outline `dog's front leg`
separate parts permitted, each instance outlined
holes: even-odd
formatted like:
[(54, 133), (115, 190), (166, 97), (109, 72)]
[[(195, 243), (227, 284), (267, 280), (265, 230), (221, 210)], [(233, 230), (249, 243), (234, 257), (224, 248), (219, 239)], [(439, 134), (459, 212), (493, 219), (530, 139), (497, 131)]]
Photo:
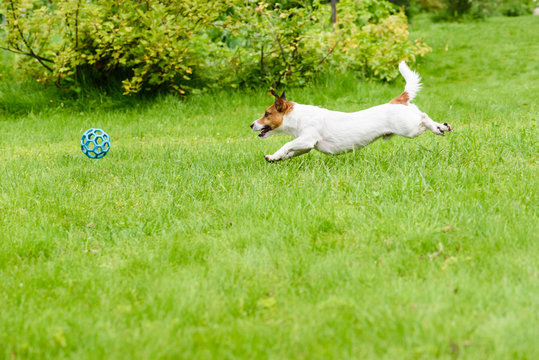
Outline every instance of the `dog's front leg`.
[(316, 144), (316, 140), (309, 138), (301, 138), (301, 137), (285, 144), (276, 152), (272, 155), (265, 155), (265, 159), (269, 162), (271, 162), (288, 159), (294, 156), (298, 156), (306, 153), (310, 151)]

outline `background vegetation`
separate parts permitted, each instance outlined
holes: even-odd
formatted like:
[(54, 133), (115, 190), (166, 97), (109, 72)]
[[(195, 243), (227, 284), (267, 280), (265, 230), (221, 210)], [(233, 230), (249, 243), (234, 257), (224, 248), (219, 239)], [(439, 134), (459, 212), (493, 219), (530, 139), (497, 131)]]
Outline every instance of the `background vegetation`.
[(534, 8), (538, 6), (537, 0), (393, 0), (390, 2), (406, 7), (406, 13), (409, 17), (421, 12), (427, 12), (432, 14), (432, 18), (437, 21), (452, 21), (475, 20), (491, 16), (497, 16), (501, 15), (508, 16), (518, 16), (531, 14)]
[(330, 8), (325, 2), (313, 1), (265, 2), (238, 0), (201, 1), (195, 0), (119, 1), (98, 0), (90, 1), (72, 0), (57, 2), (46, 0), (3, 0), (0, 10), (7, 18), (4, 33), (3, 47), (28, 56), (21, 58), (20, 66), (40, 82), (54, 83), (58, 86), (79, 89), (83, 86), (122, 83), (124, 94), (133, 94), (145, 90), (171, 89), (183, 95), (195, 89), (212, 87), (227, 88), (292, 85), (304, 85), (318, 72), (354, 71), (360, 78), (390, 80), (397, 76), (396, 65), (402, 58), (414, 63), (416, 56), (423, 56), (430, 49), (421, 41), (409, 42), (406, 17), (399, 8), (384, 0), (342, 0), (339, 5), (341, 15), (338, 25), (332, 26), (330, 22)]
[(358, 78), (390, 81), (397, 76), (396, 65), (401, 59), (412, 63), (430, 49), (421, 39), (409, 42), (406, 15), (411, 16), (422, 11), (431, 12), (435, 20), (452, 20), (475, 19), (493, 15), (521, 15), (532, 12), (536, 0), (457, 0), (341, 0), (338, 5), (338, 23), (330, 24), (331, 11), (327, 1), (313, 0), (261, 1), (247, 0), (219, 1), (175, 0), (141, 1), (71, 0), (56, 2), (49, 0), (1, 0), (0, 11), (5, 20), (0, 31), (0, 47), (23, 55), (17, 65), (39, 82), (78, 92), (89, 87), (121, 89), (124, 94), (135, 94), (143, 91), (170, 90), (182, 95), (209, 88), (256, 88), (260, 86), (305, 85), (320, 73), (354, 72)]
[[(539, 67), (536, 18), (490, 18), (478, 23), (431, 23), (427, 17), (415, 17), (410, 39), (423, 38), (434, 49), (427, 59), (413, 66), (423, 76), (425, 85), (415, 102), (435, 120), (452, 124), (456, 132), (441, 138), (428, 133), (414, 140), (399, 138), (377, 142), (360, 151), (332, 157), (314, 152), (284, 163), (267, 164), (261, 155), (273, 152), (288, 138), (278, 137), (261, 142), (247, 127), (273, 99), (264, 90), (212, 90), (181, 101), (172, 96), (118, 98), (90, 92), (77, 96), (58, 89), (20, 81), (21, 73), (11, 73), (11, 58), (2, 58), (0, 101), (0, 356), (12, 359), (158, 358), (235, 358), (538, 359), (539, 317), (537, 138)], [(355, 72), (319, 78), (303, 88), (287, 88), (289, 99), (344, 111), (351, 111), (386, 102), (403, 91), (402, 79), (392, 83), (358, 82)], [(113, 138), (111, 153), (98, 162), (85, 158), (77, 145), (82, 132), (89, 127), (103, 127)]]

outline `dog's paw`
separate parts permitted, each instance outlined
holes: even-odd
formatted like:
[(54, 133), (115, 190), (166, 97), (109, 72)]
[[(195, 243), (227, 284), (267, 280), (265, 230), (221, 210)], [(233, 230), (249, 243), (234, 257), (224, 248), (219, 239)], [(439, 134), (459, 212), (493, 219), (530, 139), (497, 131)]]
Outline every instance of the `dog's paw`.
[(444, 136), (444, 129), (443, 131), (442, 127), (438, 126), (435, 128), (437, 129), (436, 134), (443, 136)]
[(273, 155), (265, 155), (264, 157), (266, 161), (271, 163), (279, 161), (284, 160), (284, 157), (281, 157)]
[(436, 127), (437, 131), (436, 133), (439, 135), (444, 136), (445, 131), (449, 131), (452, 132), (453, 130), (453, 129), (449, 124), (445, 123), (444, 123), (439, 126)]
[(453, 128), (447, 123), (443, 123), (443, 124), (445, 127), (446, 128), (445, 131), (448, 131), (453, 132)]

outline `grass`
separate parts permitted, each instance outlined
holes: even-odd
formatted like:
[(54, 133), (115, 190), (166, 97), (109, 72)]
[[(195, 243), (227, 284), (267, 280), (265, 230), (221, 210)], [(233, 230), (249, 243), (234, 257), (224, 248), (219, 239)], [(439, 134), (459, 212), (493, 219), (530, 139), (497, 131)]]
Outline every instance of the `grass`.
[[(272, 99), (261, 92), (228, 92), (198, 95), (180, 103), (174, 98), (119, 103), (96, 95), (81, 100), (61, 98), (55, 91), (14, 83), (0, 85), (0, 211), (0, 356), (19, 359), (96, 358), (246, 358), (527, 359), (539, 359), (539, 293), (537, 197), (537, 128), (539, 81), (539, 23), (532, 17), (489, 19), (481, 23), (433, 24), (418, 18), (411, 35), (424, 37), (434, 51), (416, 67), (426, 83), (415, 102), (436, 121), (450, 123), (456, 131), (444, 137), (427, 134), (412, 140), (400, 138), (377, 142), (360, 151), (339, 156), (328, 156), (314, 152), (286, 162), (267, 164), (261, 155), (275, 152), (287, 139), (279, 136), (260, 142), (247, 125), (259, 116)], [(390, 85), (356, 82), (351, 75), (321, 80), (306, 89), (288, 89), (288, 99), (349, 112), (387, 101), (402, 91), (402, 81)], [(99, 161), (86, 159), (77, 144), (84, 129), (101, 126), (113, 137), (111, 153)]]

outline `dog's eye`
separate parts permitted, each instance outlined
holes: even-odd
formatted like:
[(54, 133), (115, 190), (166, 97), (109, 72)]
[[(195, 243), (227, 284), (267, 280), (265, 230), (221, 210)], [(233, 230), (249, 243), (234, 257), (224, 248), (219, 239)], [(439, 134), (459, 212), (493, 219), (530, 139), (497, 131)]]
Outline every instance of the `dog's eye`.
[(270, 115), (268, 112), (265, 112), (264, 116), (267, 117)]

